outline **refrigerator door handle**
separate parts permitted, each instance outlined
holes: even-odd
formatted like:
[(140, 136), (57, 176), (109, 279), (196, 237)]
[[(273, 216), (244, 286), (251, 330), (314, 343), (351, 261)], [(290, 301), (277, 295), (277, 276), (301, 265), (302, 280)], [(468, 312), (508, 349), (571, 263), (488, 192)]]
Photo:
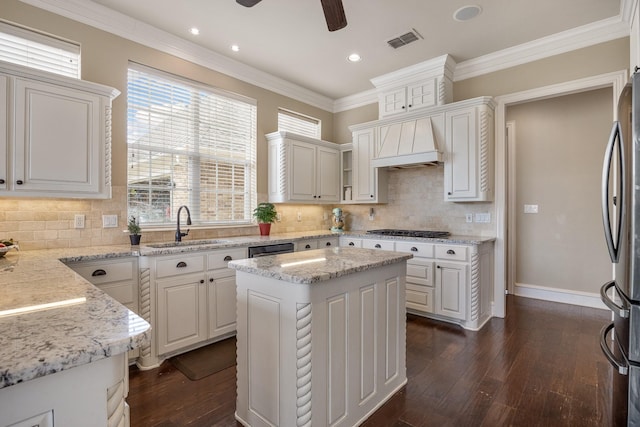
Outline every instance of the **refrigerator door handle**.
[(616, 293), (618, 293), (617, 289), (615, 289), (615, 281), (611, 281), (606, 283), (601, 287), (600, 291), (601, 299), (606, 306), (620, 317), (623, 318), (628, 318), (630, 314), (630, 310), (622, 306), (617, 304), (611, 299), (607, 293), (607, 291), (613, 287)]
[[(621, 236), (625, 214), (626, 201), (625, 194), (626, 186), (624, 178), (625, 176), (625, 163), (622, 137), (620, 121), (615, 121), (613, 125), (605, 153), (602, 176), (602, 209), (605, 237), (610, 257), (613, 263), (617, 263), (619, 261)], [(615, 200), (617, 208), (617, 230), (615, 240), (612, 231), (610, 214), (609, 209), (609, 182), (614, 154), (616, 147), (619, 161), (619, 184), (620, 192)], [(616, 146), (616, 138), (619, 142)]]
[[(622, 375), (628, 375), (628, 371), (629, 365), (625, 359), (621, 361), (617, 359), (609, 347), (607, 343), (606, 338), (609, 333), (614, 327), (614, 323), (610, 323), (602, 328), (600, 334), (600, 346), (605, 356), (609, 361), (612, 365)], [(616, 345), (618, 343), (613, 343)]]

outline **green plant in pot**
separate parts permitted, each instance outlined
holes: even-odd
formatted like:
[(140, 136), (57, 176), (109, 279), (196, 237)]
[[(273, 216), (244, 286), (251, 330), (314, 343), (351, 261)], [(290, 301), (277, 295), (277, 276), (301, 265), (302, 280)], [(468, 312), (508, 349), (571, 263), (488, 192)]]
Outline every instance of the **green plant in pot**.
[(128, 221), (127, 229), (128, 228), (131, 245), (140, 245), (141, 234), (140, 236), (141, 229), (135, 217), (131, 216)]
[(277, 216), (277, 212), (274, 205), (271, 203), (264, 202), (259, 204), (253, 211), (253, 215), (256, 219), (259, 225), (260, 231), (260, 235), (269, 235), (271, 226), (271, 223), (275, 222)]

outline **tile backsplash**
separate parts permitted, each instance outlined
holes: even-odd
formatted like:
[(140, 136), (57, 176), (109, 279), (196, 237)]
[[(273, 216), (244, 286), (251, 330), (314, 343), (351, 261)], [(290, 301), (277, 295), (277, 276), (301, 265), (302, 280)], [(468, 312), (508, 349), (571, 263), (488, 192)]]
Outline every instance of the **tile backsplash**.
[[(388, 204), (362, 205), (340, 205), (346, 215), (345, 230), (365, 230), (377, 228), (425, 229), (449, 231), (453, 234), (495, 236), (495, 215), (493, 203), (453, 203), (443, 201), (444, 173), (442, 165), (389, 171), (389, 200)], [(126, 188), (113, 186), (113, 198), (108, 200), (30, 199), (0, 199), (0, 239), (14, 238), (23, 250), (120, 244), (128, 244), (129, 240), (126, 231)], [(328, 230), (331, 226), (333, 205), (307, 205), (276, 204), (281, 219), (272, 225), (272, 233), (279, 233), (320, 230)], [(188, 238), (194, 240), (259, 234), (257, 224), (252, 226), (202, 229), (192, 229)], [(175, 229), (151, 231), (143, 229), (142, 243), (170, 241), (174, 238)], [(490, 223), (466, 223), (466, 214), (490, 213)], [(102, 215), (118, 215), (118, 228), (102, 228)], [(77, 213), (85, 216), (85, 229), (74, 229), (74, 217)], [(370, 208), (374, 211), (373, 220), (369, 220)]]

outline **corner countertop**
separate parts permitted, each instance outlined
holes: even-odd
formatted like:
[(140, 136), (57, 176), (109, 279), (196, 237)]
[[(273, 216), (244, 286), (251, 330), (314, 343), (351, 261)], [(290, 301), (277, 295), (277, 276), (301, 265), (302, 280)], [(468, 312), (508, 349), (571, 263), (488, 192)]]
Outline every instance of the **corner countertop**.
[[(116, 355), (138, 347), (148, 341), (151, 327), (147, 322), (87, 281), (63, 264), (59, 259), (80, 256), (99, 258), (121, 257), (135, 255), (130, 246), (109, 246), (58, 250), (10, 251), (0, 261), (0, 314), (0, 341), (0, 389), (23, 382)], [(5, 313), (9, 310), (19, 309), (28, 307), (32, 310), (21, 314)], [(65, 306), (50, 308), (42, 305), (65, 301)]]
[(321, 249), (240, 260), (229, 262), (228, 266), (239, 271), (298, 284), (312, 284), (326, 281), (343, 276), (378, 267), (405, 261), (412, 258), (411, 254), (370, 249), (336, 247), (331, 249)]

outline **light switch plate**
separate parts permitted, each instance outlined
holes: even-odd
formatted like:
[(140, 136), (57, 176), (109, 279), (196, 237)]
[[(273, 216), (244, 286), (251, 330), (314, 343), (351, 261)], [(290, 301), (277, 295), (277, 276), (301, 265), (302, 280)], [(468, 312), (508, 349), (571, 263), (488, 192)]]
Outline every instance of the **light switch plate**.
[(529, 213), (534, 214), (538, 213), (538, 205), (531, 205), (525, 204), (524, 207), (524, 213)]
[(491, 221), (491, 217), (490, 213), (476, 213), (475, 216), (475, 222), (478, 223), (490, 223)]
[(104, 228), (116, 228), (118, 225), (118, 216), (116, 215), (102, 215), (103, 227)]

